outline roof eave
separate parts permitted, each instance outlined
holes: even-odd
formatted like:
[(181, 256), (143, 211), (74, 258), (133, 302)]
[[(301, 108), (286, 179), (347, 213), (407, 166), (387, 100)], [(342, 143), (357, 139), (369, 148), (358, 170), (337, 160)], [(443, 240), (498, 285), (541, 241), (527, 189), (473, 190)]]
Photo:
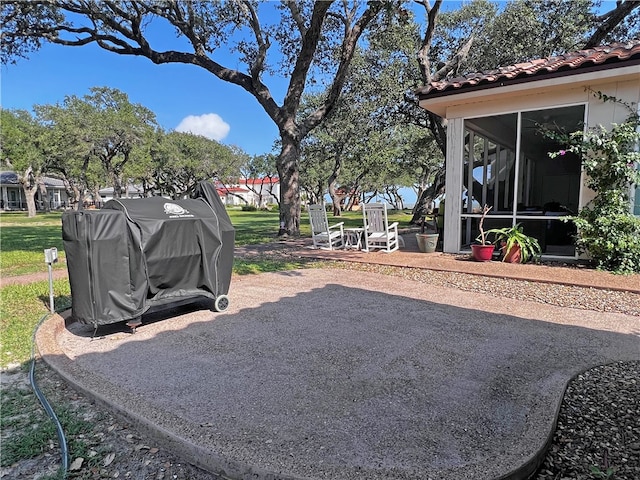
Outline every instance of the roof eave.
[(446, 117), (446, 110), (449, 105), (461, 103), (468, 100), (478, 101), (482, 98), (514, 92), (522, 92), (535, 89), (542, 88), (546, 85), (553, 85), (586, 84), (593, 81), (611, 78), (638, 76), (640, 79), (640, 58), (634, 58), (627, 61), (614, 64), (600, 64), (573, 70), (563, 70), (491, 82), (485, 82), (470, 86), (465, 86), (455, 89), (448, 89), (440, 91), (432, 91), (425, 94), (418, 94), (420, 106), (442, 117)]

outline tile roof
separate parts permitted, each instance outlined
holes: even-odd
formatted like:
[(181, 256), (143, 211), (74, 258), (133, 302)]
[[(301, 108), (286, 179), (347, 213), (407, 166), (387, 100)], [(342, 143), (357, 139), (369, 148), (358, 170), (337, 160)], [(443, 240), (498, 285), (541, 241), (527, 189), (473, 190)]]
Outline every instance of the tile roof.
[(473, 73), (460, 77), (434, 82), (418, 89), (417, 93), (421, 99), (451, 94), (459, 92), (536, 80), (543, 78), (571, 75), (588, 71), (608, 68), (612, 65), (622, 66), (631, 65), (639, 65), (640, 75), (640, 40), (632, 40), (628, 42), (601, 46), (564, 54), (559, 56), (537, 59), (488, 71)]

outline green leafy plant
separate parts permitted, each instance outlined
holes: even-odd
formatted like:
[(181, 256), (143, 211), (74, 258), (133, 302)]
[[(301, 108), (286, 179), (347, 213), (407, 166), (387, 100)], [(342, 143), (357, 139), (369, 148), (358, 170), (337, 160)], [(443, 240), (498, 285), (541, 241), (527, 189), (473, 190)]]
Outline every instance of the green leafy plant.
[(604, 472), (597, 466), (591, 466), (590, 468), (590, 472), (593, 477), (597, 479), (612, 479), (615, 473), (615, 468), (611, 467), (607, 468)]
[(525, 263), (531, 259), (537, 259), (541, 254), (541, 248), (537, 239), (524, 234), (522, 225), (519, 223), (514, 226), (501, 228), (491, 229), (486, 232), (487, 235), (493, 234), (495, 238), (494, 243), (502, 245), (503, 255), (503, 262), (507, 257), (512, 248), (520, 247), (521, 263)]
[(588, 174), (586, 185), (596, 193), (594, 199), (580, 211), (578, 215), (571, 218), (577, 226), (576, 246), (579, 252), (587, 252), (593, 260), (597, 268), (619, 273), (629, 273), (640, 272), (640, 219), (634, 216), (630, 207), (630, 195), (632, 186), (640, 184), (640, 154), (637, 150), (637, 146), (640, 141), (640, 117), (633, 105), (628, 105), (613, 97), (605, 95), (600, 92), (592, 92), (604, 102), (612, 101), (627, 107), (631, 113), (627, 120), (620, 124), (613, 124), (610, 131), (599, 125), (585, 132), (581, 131), (565, 134), (550, 135), (568, 146), (565, 149), (550, 153), (551, 158), (561, 157), (569, 151), (581, 156), (584, 170)]

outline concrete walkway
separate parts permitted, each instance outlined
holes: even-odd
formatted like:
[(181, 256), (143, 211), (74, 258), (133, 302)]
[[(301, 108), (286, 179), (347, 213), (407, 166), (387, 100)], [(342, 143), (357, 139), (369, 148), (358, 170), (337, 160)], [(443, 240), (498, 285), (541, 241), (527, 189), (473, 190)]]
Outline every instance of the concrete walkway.
[(190, 462), (230, 479), (469, 479), (526, 478), (542, 459), (567, 382), (577, 373), (600, 363), (640, 359), (639, 317), (572, 309), (466, 293), (368, 272), (355, 272), (347, 279), (330, 269), (313, 269), (233, 278), (229, 295), (232, 303), (225, 313), (214, 313), (196, 304), (149, 316), (133, 336), (118, 325), (101, 328), (93, 339), (93, 329), (55, 316), (43, 324), (37, 335), (38, 349), (46, 361), (73, 385), (125, 415), (161, 443)]

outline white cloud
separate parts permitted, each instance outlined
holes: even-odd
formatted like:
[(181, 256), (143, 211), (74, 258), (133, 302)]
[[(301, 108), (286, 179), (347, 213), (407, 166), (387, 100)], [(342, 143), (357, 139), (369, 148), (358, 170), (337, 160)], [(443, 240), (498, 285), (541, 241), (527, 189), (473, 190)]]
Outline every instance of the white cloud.
[(228, 134), (230, 130), (230, 126), (218, 115), (214, 113), (209, 113), (198, 116), (192, 115), (185, 117), (175, 129), (177, 132), (191, 133), (195, 135), (200, 135), (213, 140), (219, 141), (225, 138)]

